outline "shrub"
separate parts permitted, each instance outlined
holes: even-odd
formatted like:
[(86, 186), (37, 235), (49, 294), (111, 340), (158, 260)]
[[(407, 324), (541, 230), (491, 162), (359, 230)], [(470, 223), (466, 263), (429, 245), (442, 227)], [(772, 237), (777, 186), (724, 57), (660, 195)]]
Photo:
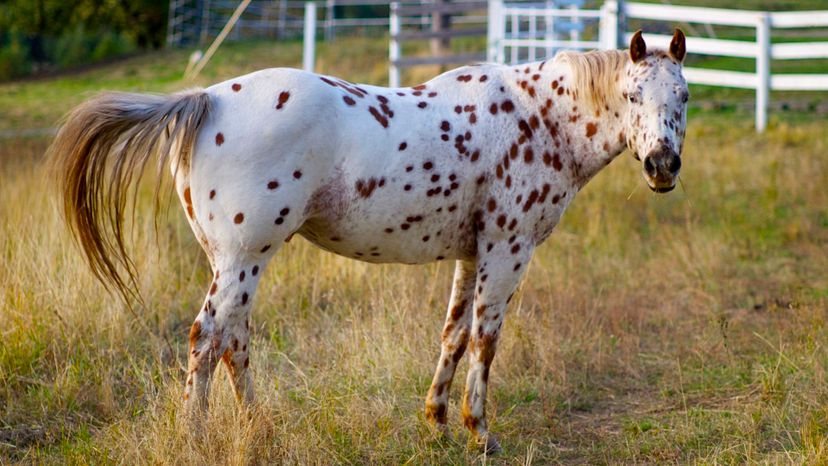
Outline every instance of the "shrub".
[(8, 43), (0, 48), (0, 80), (7, 80), (26, 75), (31, 71), (32, 65), (29, 55), (29, 49), (23, 38), (17, 35), (12, 35)]
[(106, 32), (100, 39), (95, 46), (91, 56), (91, 61), (97, 61), (129, 53), (135, 49), (135, 43), (122, 33)]
[(75, 28), (61, 35), (56, 42), (53, 50), (51, 54), (60, 68), (64, 68), (80, 64), (86, 62), (93, 49), (94, 41), (87, 33), (84, 26), (80, 25)]
[(108, 31), (104, 32), (90, 31), (80, 25), (74, 29), (61, 35), (54, 44), (52, 54), (54, 62), (61, 68), (65, 68), (98, 61), (127, 53), (135, 49), (134, 43), (125, 34)]

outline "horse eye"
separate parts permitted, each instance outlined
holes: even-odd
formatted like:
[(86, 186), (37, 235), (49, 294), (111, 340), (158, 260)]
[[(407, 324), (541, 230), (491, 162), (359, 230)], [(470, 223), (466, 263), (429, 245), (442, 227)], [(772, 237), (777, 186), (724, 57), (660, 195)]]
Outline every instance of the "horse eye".
[(629, 95), (629, 101), (632, 103), (636, 103), (636, 99), (634, 95)]
[(687, 103), (689, 99), (689, 93), (685, 92), (682, 95), (682, 101), (683, 103)]

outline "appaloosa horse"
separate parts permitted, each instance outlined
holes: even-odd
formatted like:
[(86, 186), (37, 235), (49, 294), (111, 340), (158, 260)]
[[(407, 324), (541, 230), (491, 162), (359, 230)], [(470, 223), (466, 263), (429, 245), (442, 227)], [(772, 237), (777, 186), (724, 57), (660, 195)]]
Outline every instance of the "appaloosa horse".
[(457, 260), (453, 289), (442, 334), (441, 353), (425, 405), (426, 418), (445, 430), (449, 389), (458, 363), (468, 348), (470, 363), (461, 411), (466, 428), (491, 452), (499, 447), (486, 428), (485, 405), (488, 377), (508, 303), (537, 247), (548, 237), (573, 197), (594, 175), (628, 147), (642, 161), (644, 178), (652, 190), (665, 193), (674, 187), (681, 163), (688, 93), (682, 70), (686, 39), (677, 29), (668, 50), (648, 51), (640, 31), (634, 35), (629, 52), (560, 53), (554, 60), (516, 66), (485, 64), (455, 69), (414, 88), (393, 89), (353, 84), (340, 79), (289, 69), (263, 70), (203, 89), (166, 96), (106, 93), (82, 104), (68, 116), (50, 151), (60, 171), (64, 206), (68, 221), (96, 275), (125, 296), (134, 292), (134, 268), (125, 251), (122, 232), (127, 196), (149, 161), (157, 157), (160, 169), (170, 163), (177, 191), (192, 229), (209, 258), (214, 277), (190, 332), (189, 369), (184, 397), (190, 413), (204, 413), (211, 376), (220, 358), (226, 363), (237, 399), (246, 404), (254, 399), (249, 362), (249, 316), (258, 280), (278, 248), (297, 233), (327, 251), (368, 262), (419, 264), (442, 260)]

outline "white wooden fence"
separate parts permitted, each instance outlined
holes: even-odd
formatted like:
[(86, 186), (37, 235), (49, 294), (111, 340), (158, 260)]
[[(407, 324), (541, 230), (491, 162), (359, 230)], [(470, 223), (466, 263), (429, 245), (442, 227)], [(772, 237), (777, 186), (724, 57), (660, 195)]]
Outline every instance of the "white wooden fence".
[[(485, 52), (452, 54), (449, 44), (440, 42), (450, 42), (452, 38), (486, 36), (488, 29), (486, 16), (479, 16), (480, 12), (486, 13), (487, 2), (482, 0), (454, 0), (450, 2), (392, 2), (390, 7), (389, 86), (397, 88), (400, 84), (400, 71), (405, 68), (423, 65), (455, 65), (486, 60)], [(432, 47), (432, 56), (403, 57), (403, 42), (421, 42), (426, 40), (432, 41), (438, 47)], [(404, 30), (405, 24), (417, 26), (413, 29)], [(420, 18), (430, 18), (430, 23), (423, 23)], [(441, 24), (444, 19), (448, 24)], [(430, 25), (430, 30), (423, 28)], [(455, 24), (463, 24), (458, 28)]]
[[(756, 93), (756, 129), (761, 132), (766, 128), (770, 90), (828, 90), (828, 74), (772, 74), (770, 67), (771, 60), (808, 59), (828, 59), (828, 41), (818, 42), (771, 43), (772, 29), (828, 27), (828, 11), (769, 12), (720, 9), (625, 2), (610, 0), (605, 2), (600, 11), (581, 10), (584, 17), (600, 17), (598, 42), (559, 41), (555, 46), (578, 49), (591, 48), (626, 48), (632, 34), (627, 31), (623, 19), (637, 19), (675, 23), (700, 23), (751, 28), (756, 30), (756, 41), (743, 41), (696, 37), (687, 37), (687, 49), (690, 54), (751, 58), (756, 60), (756, 68), (754, 73), (686, 67), (684, 73), (689, 83), (705, 85), (754, 89)], [(547, 41), (508, 36), (506, 25), (513, 15), (534, 16), (565, 14), (559, 10), (547, 10), (542, 3), (531, 9), (519, 9), (501, 0), (490, 0), (488, 59), (492, 61), (505, 62), (504, 46), (547, 46)], [(649, 45), (667, 47), (672, 36), (644, 33), (645, 39)]]
[[(559, 49), (590, 49), (601, 48), (597, 38), (590, 40), (583, 40), (585, 29), (600, 18), (600, 11), (582, 9), (584, 2), (580, 0), (547, 0), (542, 3), (508, 3), (498, 0), (489, 2), (489, 28), (487, 57), (489, 61), (515, 63), (523, 61), (533, 61), (553, 56)], [(597, 27), (595, 31), (592, 36), (597, 36)]]

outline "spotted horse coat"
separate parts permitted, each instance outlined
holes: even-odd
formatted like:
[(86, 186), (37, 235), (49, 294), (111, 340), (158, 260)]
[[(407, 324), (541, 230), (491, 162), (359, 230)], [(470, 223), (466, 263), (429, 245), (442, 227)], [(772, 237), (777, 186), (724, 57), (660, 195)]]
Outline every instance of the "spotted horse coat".
[(96, 275), (128, 297), (136, 279), (122, 239), (126, 193), (150, 158), (169, 164), (189, 223), (208, 256), (214, 275), (190, 333), (189, 369), (184, 396), (190, 413), (204, 412), (211, 376), (220, 359), (226, 364), (237, 399), (247, 404), (253, 400), (250, 363), (249, 317), (258, 281), (275, 252), (296, 233), (327, 251), (367, 262), (419, 264), (443, 260), (456, 260), (454, 284), (442, 333), (441, 353), (425, 405), (427, 419), (445, 430), (449, 390), (458, 363), (466, 352), (471, 358), (461, 410), (466, 428), (491, 451), (499, 446), (487, 429), (485, 406), (488, 380), (508, 302), (526, 270), (535, 248), (547, 238), (578, 191), (598, 172), (626, 148), (643, 157), (643, 175), (652, 190), (667, 191), (675, 185), (684, 135), (687, 88), (681, 73), (685, 37), (677, 30), (668, 51), (648, 51), (639, 31), (633, 38), (629, 52), (560, 53), (554, 60), (515, 66), (487, 64), (457, 68), (416, 87), (394, 89), (348, 83), (341, 79), (289, 69), (263, 70), (206, 88), (168, 96), (109, 93), (86, 102), (70, 114), (50, 150), (59, 169), (66, 217)]

